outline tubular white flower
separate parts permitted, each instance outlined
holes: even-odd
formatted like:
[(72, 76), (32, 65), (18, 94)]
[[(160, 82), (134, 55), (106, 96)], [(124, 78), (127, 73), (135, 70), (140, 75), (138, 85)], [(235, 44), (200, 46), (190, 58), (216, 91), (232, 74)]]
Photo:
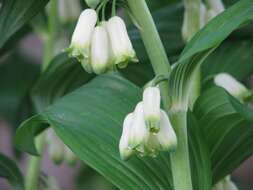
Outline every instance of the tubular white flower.
[(211, 9), (217, 13), (218, 14), (224, 11), (225, 10), (224, 3), (223, 5), (222, 0), (208, 0), (207, 3)]
[(110, 64), (110, 58), (109, 45), (109, 41), (106, 29), (104, 26), (97, 26), (94, 31), (92, 38), (91, 47), (91, 63), (93, 71), (97, 74), (99, 74), (104, 73)]
[(95, 9), (100, 2), (100, 0), (85, 0), (88, 6)]
[(149, 132), (148, 131), (145, 124), (143, 109), (143, 102), (139, 102), (141, 103), (138, 103), (135, 109), (133, 119), (132, 127), (130, 133), (129, 144), (130, 148), (134, 148), (133, 149), (144, 143), (145, 139), (147, 136)]
[(82, 63), (83, 67), (89, 72), (91, 72), (91, 67), (89, 63), (90, 49), (91, 40), (92, 36), (97, 20), (97, 14), (95, 10), (91, 9), (87, 9), (82, 12), (80, 16), (73, 34), (72, 37), (70, 48), (70, 52), (71, 56), (78, 58)]
[(244, 98), (244, 96), (248, 94), (248, 90), (244, 85), (239, 82), (233, 77), (230, 75), (226, 73), (221, 73), (217, 75), (216, 76), (214, 79), (214, 83), (218, 86), (219, 86), (223, 88), (229, 93), (236, 98), (240, 99)]
[(133, 150), (131, 148), (130, 150), (129, 143), (130, 134), (131, 130), (133, 121), (133, 113), (131, 113), (126, 116), (126, 117), (123, 124), (123, 129), (122, 134), (120, 139), (119, 148), (120, 155), (122, 160), (126, 160), (133, 154)]
[(120, 17), (116, 16), (113, 17), (108, 20), (107, 25), (107, 30), (109, 35), (111, 46), (114, 64), (119, 65), (119, 67), (125, 67), (129, 61), (137, 62), (136, 54), (134, 50), (131, 42), (128, 35), (126, 27), (124, 22)]
[(160, 145), (162, 151), (163, 150), (174, 150), (176, 148), (177, 144), (177, 138), (174, 130), (167, 115), (165, 111), (161, 110), (161, 117), (160, 126), (160, 130), (157, 135), (157, 139)]
[(160, 125), (160, 103), (161, 99), (160, 95), (160, 91), (158, 87), (149, 87), (145, 89), (143, 95), (143, 105), (145, 122), (150, 131), (153, 132), (157, 133), (159, 131)]

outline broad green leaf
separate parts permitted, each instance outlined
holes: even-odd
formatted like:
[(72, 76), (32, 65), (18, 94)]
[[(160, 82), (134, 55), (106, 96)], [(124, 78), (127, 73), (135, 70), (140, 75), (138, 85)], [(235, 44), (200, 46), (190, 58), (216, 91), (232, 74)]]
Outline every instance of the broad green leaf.
[(195, 71), (211, 52), (212, 52), (221, 44), (223, 40), (227, 38), (231, 33), (242, 25), (249, 22), (253, 19), (253, 1), (249, 0), (242, 0), (232, 6), (221, 14), (216, 17), (211, 21), (201, 30), (200, 30), (186, 46), (179, 59), (172, 71), (170, 77), (169, 86), (171, 94), (171, 106), (173, 110), (182, 109), (186, 111), (187, 107), (191, 83)]
[(215, 183), (227, 175), (231, 173), (245, 160), (253, 153), (253, 114), (252, 109), (248, 108), (247, 106), (242, 104), (225, 92), (222, 88), (216, 87), (212, 87), (206, 91), (201, 95), (197, 101), (193, 111), (195, 115), (198, 119), (199, 126), (203, 129), (204, 135), (209, 147), (211, 156), (212, 163), (213, 177), (213, 183)]
[(208, 147), (204, 138), (202, 129), (199, 125), (194, 115), (194, 114), (189, 111), (187, 117), (187, 126), (188, 132), (189, 146), (190, 158), (191, 168), (192, 178), (194, 190), (210, 190), (212, 182), (211, 162)]
[[(35, 149), (34, 140), (35, 136), (49, 125), (53, 127), (56, 132), (63, 141), (67, 145), (85, 162), (103, 175), (121, 189), (171, 189), (171, 176), (169, 160), (169, 154), (163, 153), (156, 158), (141, 158), (135, 157), (126, 162), (122, 161), (119, 156), (118, 147), (122, 123), (127, 113), (132, 112), (136, 104), (141, 98), (141, 89), (119, 76), (114, 74), (107, 74), (96, 78), (87, 84), (60, 99), (42, 113), (23, 123), (17, 131), (15, 139), (15, 144), (19, 149), (33, 154), (37, 153)], [(195, 175), (194, 180), (196, 185), (196, 189), (207, 190), (209, 189), (210, 172), (208, 157), (204, 150), (205, 148), (200, 135), (197, 133), (191, 136), (191, 145), (192, 160), (194, 167), (192, 169)], [(189, 126), (196, 127), (194, 122)], [(198, 182), (200, 177), (201, 183)]]
[(218, 73), (223, 72), (229, 73), (241, 81), (246, 79), (252, 72), (253, 74), (253, 66), (252, 62), (253, 56), (252, 51), (253, 53), (253, 41), (251, 40), (244, 40), (240, 41), (230, 41), (226, 42), (223, 44), (204, 61), (203, 66), (203, 75), (202, 75), (204, 79), (208, 79)]
[(2, 2), (2, 6), (0, 10), (0, 54), (3, 50), (4, 52), (3, 48), (6, 42), (15, 34), (19, 35), (18, 31), (37, 14), (39, 13), (41, 9), (43, 9), (46, 4), (47, 4), (48, 0), (3, 0)]
[(51, 62), (48, 67), (41, 75), (34, 85), (31, 94), (33, 102), (37, 109), (41, 111), (42, 110), (54, 102), (55, 100), (73, 90), (92, 79), (94, 76), (87, 73), (83, 69), (76, 59), (70, 58), (68, 57), (67, 53), (62, 53), (55, 57)]
[(2, 59), (0, 62), (0, 118), (4, 119), (11, 123), (16, 128), (20, 123), (20, 122), (33, 114), (32, 106), (30, 100), (28, 96), (28, 92), (31, 87), (33, 82), (39, 74), (39, 65), (32, 62), (23, 56), (16, 52), (15, 52)]
[(20, 171), (15, 162), (10, 159), (4, 155), (0, 153), (0, 177), (6, 178), (11, 184), (13, 189), (14, 190), (24, 190), (23, 177)]

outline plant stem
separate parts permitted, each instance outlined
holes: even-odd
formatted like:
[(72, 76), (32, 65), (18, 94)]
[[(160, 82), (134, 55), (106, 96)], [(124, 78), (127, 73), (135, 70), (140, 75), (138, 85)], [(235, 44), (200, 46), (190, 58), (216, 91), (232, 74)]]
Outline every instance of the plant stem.
[[(58, 21), (58, 5), (57, 0), (51, 0), (49, 6), (50, 4), (49, 18), (47, 38), (42, 38), (43, 41), (44, 39), (44, 53), (42, 63), (42, 71), (44, 71), (49, 65), (51, 58), (53, 57), (54, 45), (57, 33)], [(36, 146), (38, 151), (41, 155), (41, 156), (30, 156), (27, 167), (27, 171), (25, 181), (25, 189), (28, 190), (36, 190), (38, 189), (40, 173), (40, 167), (42, 158), (42, 153), (44, 152), (44, 149), (46, 141), (46, 137), (44, 133), (41, 133), (36, 139)], [(37, 112), (43, 111), (41, 110), (41, 108), (37, 108)]]
[(177, 147), (176, 151), (170, 154), (172, 172), (173, 176), (174, 189), (177, 190), (192, 190), (191, 171), (189, 157), (188, 143), (187, 128), (187, 112), (185, 111), (181, 111), (174, 113), (170, 114), (170, 119), (173, 126), (177, 135), (178, 144)]
[(44, 52), (43, 59), (42, 70), (45, 70), (48, 66), (52, 57), (53, 57), (54, 53), (54, 47), (55, 39), (57, 38), (58, 28), (58, 13), (57, 8), (58, 10), (58, 5), (57, 0), (51, 0), (49, 6), (48, 26), (48, 33), (47, 37), (44, 41)]
[[(138, 23), (140, 27), (140, 33), (151, 62), (151, 63), (156, 75), (160, 75), (169, 76), (169, 73), (171, 69), (170, 66), (166, 53), (159, 35), (152, 17), (145, 1), (146, 0), (127, 0), (131, 11), (133, 15)], [(167, 110), (169, 109), (169, 105), (168, 82), (164, 82), (160, 83), (160, 86), (163, 103), (164, 108)]]
[[(38, 188), (38, 180), (40, 176), (40, 165), (42, 157), (40, 156), (30, 156), (28, 163), (27, 170), (25, 185), (25, 190), (37, 190)], [(39, 153), (42, 153), (44, 149), (45, 141), (45, 134), (42, 134), (36, 138), (36, 146)]]
[[(160, 75), (169, 76), (170, 70), (171, 70), (167, 56), (158, 33), (156, 28), (152, 17), (145, 1), (146, 0), (127, 0), (131, 11), (133, 15), (137, 21), (140, 28), (140, 33), (154, 70), (156, 75)], [(172, 175), (173, 173), (174, 189), (177, 190), (192, 190), (191, 173), (190, 168), (189, 157), (188, 144), (186, 119), (186, 112), (176, 112), (170, 116), (178, 138), (178, 146), (176, 152), (171, 155)], [(168, 113), (170, 110), (170, 101), (169, 94), (168, 83), (169, 82), (165, 81), (160, 84), (161, 94), (164, 108)]]

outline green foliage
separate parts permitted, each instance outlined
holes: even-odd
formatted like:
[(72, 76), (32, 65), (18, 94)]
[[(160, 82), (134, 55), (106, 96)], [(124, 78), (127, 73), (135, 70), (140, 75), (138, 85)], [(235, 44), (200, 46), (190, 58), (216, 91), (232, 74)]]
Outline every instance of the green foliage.
[(11, 183), (13, 190), (24, 190), (23, 177), (19, 169), (15, 163), (15, 162), (11, 160), (7, 157), (4, 155), (0, 153), (0, 177), (4, 177), (5, 178)]
[(38, 14), (41, 9), (47, 4), (48, 0), (26, 0), (25, 2), (22, 0), (3, 0), (2, 2), (2, 6), (0, 10), (0, 54), (4, 52), (5, 50), (6, 49), (2, 49), (7, 45), (8, 40), (13, 40), (13, 35), (17, 35), (19, 38), (21, 33), (22, 34), (24, 30), (20, 31), (24, 26), (26, 24), (37, 14)]

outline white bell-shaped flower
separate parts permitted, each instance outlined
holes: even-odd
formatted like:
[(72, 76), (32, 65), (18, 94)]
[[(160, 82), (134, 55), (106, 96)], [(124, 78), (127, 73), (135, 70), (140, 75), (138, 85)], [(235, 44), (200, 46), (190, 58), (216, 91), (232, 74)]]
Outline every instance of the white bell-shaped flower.
[(217, 13), (218, 14), (224, 11), (225, 9), (224, 5), (222, 1), (223, 0), (207, 0), (207, 3), (210, 8), (211, 9)]
[(143, 108), (143, 102), (139, 102), (136, 107), (134, 113), (133, 118), (132, 127), (130, 131), (129, 146), (129, 147), (133, 149), (138, 147), (139, 145), (143, 144), (143, 143), (149, 132), (145, 124)]
[(239, 82), (233, 77), (230, 75), (226, 73), (219, 73), (221, 74), (217, 74), (214, 79), (214, 83), (218, 86), (222, 87), (223, 88), (229, 93), (233, 96), (239, 99), (243, 99), (245, 95), (249, 94), (248, 93), (248, 90), (244, 85)]
[(122, 134), (120, 140), (119, 147), (120, 155), (122, 160), (126, 160), (133, 154), (133, 150), (129, 147), (129, 143), (130, 133), (132, 128), (133, 118), (133, 113), (131, 113), (127, 115), (124, 121), (123, 126)]
[(94, 31), (92, 38), (91, 47), (91, 65), (93, 70), (96, 74), (100, 74), (105, 72), (106, 70), (110, 65), (110, 61), (109, 42), (108, 35), (106, 29), (102, 24), (101, 26), (97, 26)]
[(160, 150), (173, 150), (176, 148), (177, 144), (177, 138), (175, 132), (165, 111), (161, 110), (161, 114), (160, 129), (158, 133), (157, 134), (157, 139), (159, 143), (160, 146)]
[(91, 72), (91, 67), (89, 62), (90, 56), (90, 48), (91, 40), (97, 20), (97, 14), (95, 10), (91, 9), (85, 9), (81, 14), (78, 20), (76, 27), (72, 36), (72, 38), (70, 48), (70, 52), (71, 56), (78, 58), (87, 72)]
[(112, 51), (113, 61), (114, 64), (119, 66), (120, 67), (126, 67), (128, 62), (130, 61), (137, 62), (136, 54), (134, 50), (131, 42), (127, 32), (126, 26), (124, 22), (120, 17), (117, 16), (111, 17), (107, 23), (107, 30), (109, 35), (111, 47)]
[(143, 105), (145, 122), (150, 131), (156, 133), (159, 131), (160, 125), (160, 102), (161, 100), (160, 91), (158, 87), (148, 87), (144, 90), (143, 95)]

